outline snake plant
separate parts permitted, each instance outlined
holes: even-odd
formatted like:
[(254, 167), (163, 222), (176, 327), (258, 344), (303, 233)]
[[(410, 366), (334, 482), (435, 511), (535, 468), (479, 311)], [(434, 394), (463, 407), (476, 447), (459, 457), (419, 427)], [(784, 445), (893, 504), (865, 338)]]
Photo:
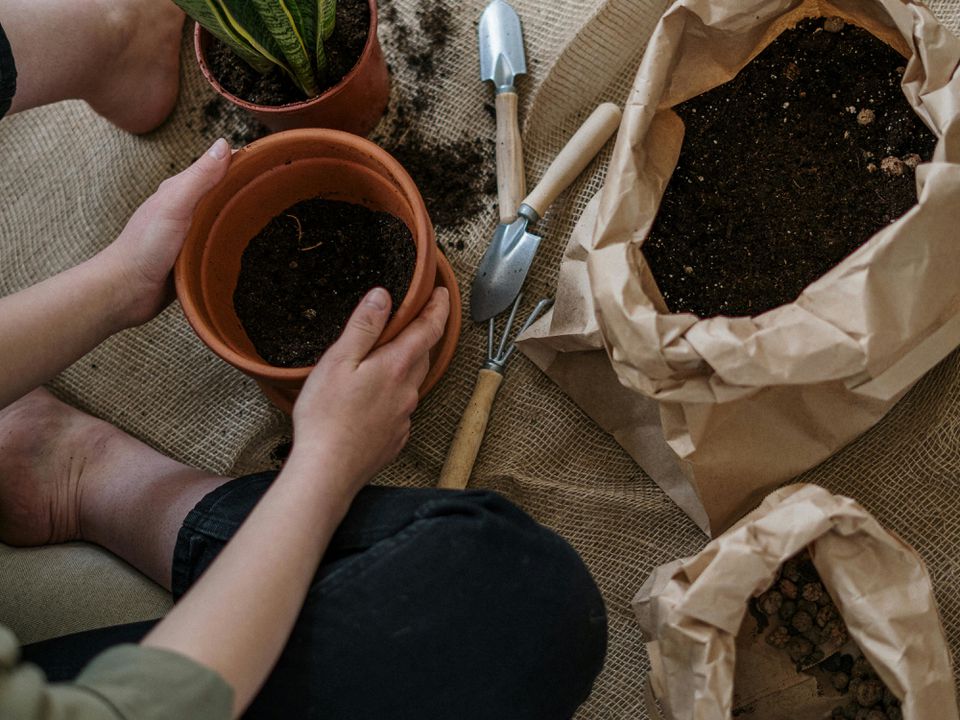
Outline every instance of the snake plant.
[(308, 97), (317, 97), (327, 66), (324, 44), (334, 32), (336, 0), (174, 0), (182, 9), (209, 32), (227, 45), (242, 59), (258, 72), (265, 74), (277, 67), (289, 75)]

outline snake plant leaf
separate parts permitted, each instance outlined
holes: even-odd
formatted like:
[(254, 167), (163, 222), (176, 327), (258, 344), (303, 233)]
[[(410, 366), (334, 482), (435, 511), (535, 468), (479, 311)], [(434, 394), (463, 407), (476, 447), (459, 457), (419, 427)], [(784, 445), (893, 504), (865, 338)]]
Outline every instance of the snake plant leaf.
[(307, 47), (307, 51), (312, 53), (313, 65), (317, 72), (317, 80), (321, 80), (326, 72), (326, 61), (323, 51), (323, 45), (320, 46), (320, 55), (317, 54), (317, 48), (316, 39), (319, 28), (317, 24), (318, 17), (317, 10), (317, 0), (287, 0), (288, 4), (297, 6), (298, 12), (294, 13), (294, 18), (297, 22), (303, 42)]
[(325, 43), (332, 35), (335, 29), (336, 9), (336, 0), (309, 0), (311, 4), (315, 4), (318, 21), (316, 27), (315, 46), (316, 64), (318, 76), (323, 77), (326, 73), (327, 63)]
[(268, 31), (280, 47), (288, 67), (297, 83), (308, 96), (317, 96), (318, 87), (308, 43), (303, 38), (297, 23), (298, 18), (302, 24), (303, 15), (295, 0), (238, 0), (244, 4), (248, 3), (256, 9)]
[(317, 15), (319, 19), (319, 40), (324, 41), (329, 40), (333, 33), (335, 28), (336, 14), (336, 0), (316, 0), (317, 4)]
[(247, 0), (216, 0), (224, 17), (228, 22), (233, 30), (245, 40), (254, 50), (271, 63), (264, 72), (268, 72), (273, 66), (277, 66), (292, 76), (291, 70), (285, 62), (282, 50), (278, 43), (272, 36), (269, 30), (259, 14), (250, 4)]
[(242, 35), (237, 32), (226, 17), (218, 0), (173, 0), (186, 13), (214, 36), (226, 44), (242, 59), (258, 72), (267, 73), (272, 69), (273, 63), (249, 43)]
[(288, 11), (300, 36), (303, 40), (308, 53), (310, 52), (310, 39), (315, 36), (316, 30), (317, 14), (312, 2), (306, 2), (302, 0), (282, 0)]
[[(318, 23), (317, 0), (285, 0), (291, 8), (292, 14), (309, 53), (315, 53), (314, 39), (318, 32)], [(324, 73), (317, 61), (317, 56), (313, 55), (312, 60), (317, 71), (317, 79), (322, 78)]]

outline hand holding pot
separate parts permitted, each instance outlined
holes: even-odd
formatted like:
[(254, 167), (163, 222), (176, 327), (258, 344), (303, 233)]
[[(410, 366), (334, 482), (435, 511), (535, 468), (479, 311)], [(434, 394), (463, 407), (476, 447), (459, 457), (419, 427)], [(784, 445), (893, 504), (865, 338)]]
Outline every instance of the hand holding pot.
[(353, 495), (384, 466), (395, 458), (409, 438), (411, 416), (418, 403), (418, 389), (427, 374), (429, 352), (443, 334), (449, 310), (448, 292), (443, 288), (436, 289), (422, 313), (393, 340), (375, 349), (378, 340), (389, 318), (390, 300), (386, 291), (378, 288), (369, 292), (354, 312), (339, 340), (327, 350), (306, 382), (293, 411), (295, 438), (291, 457), (322, 464), (343, 484), (335, 490)]
[(232, 157), (229, 144), (221, 138), (189, 168), (163, 182), (155, 193), (135, 212), (118, 238), (97, 257), (96, 261), (104, 265), (122, 291), (118, 322), (122, 328), (135, 326), (151, 320), (167, 306), (174, 296), (171, 271), (185, 239), (195, 207), (202, 197), (224, 177)]

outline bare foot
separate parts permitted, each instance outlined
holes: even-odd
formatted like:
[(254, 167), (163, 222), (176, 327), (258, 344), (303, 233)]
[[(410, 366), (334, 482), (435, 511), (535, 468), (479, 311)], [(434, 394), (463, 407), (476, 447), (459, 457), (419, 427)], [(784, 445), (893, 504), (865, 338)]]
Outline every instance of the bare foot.
[(44, 389), (37, 389), (0, 412), (0, 541), (15, 546), (32, 546), (80, 540), (83, 535), (82, 505), (91, 481), (91, 473), (101, 461), (105, 447), (120, 431), (107, 423), (85, 414), (61, 402)]
[(171, 0), (100, 0), (104, 22), (111, 28), (114, 58), (104, 69), (101, 80), (83, 96), (94, 110), (122, 129), (135, 134), (150, 132), (160, 125), (171, 113), (178, 99), (181, 34), (185, 15)]
[(228, 479), (178, 463), (106, 422), (68, 406), (43, 389), (37, 389), (0, 412), (0, 542), (22, 547), (82, 540), (103, 546), (169, 589), (173, 551), (184, 518), (201, 499)]

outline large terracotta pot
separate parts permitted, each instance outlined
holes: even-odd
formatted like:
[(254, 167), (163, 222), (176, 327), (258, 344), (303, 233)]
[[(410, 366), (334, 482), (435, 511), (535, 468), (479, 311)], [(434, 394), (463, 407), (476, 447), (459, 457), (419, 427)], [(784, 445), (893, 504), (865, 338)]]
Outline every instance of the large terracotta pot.
[(430, 372), (420, 393), (430, 390), (451, 362), (460, 333), (460, 295), (451, 270), (436, 247), (434, 230), (420, 194), (411, 178), (395, 159), (373, 143), (346, 132), (316, 129), (288, 131), (263, 138), (238, 151), (224, 180), (200, 202), (175, 268), (176, 292), (188, 320), (201, 339), (224, 360), (256, 379), (270, 399), (287, 413), (313, 367), (283, 368), (272, 366), (257, 353), (234, 310), (233, 297), (239, 275), (242, 254), (249, 243), (270, 220), (295, 203), (315, 197), (356, 203), (397, 216), (411, 229), (416, 246), (416, 264), (408, 292), (402, 300), (395, 298), (395, 312), (379, 342), (390, 341), (421, 312), (436, 285), (443, 284), (450, 291), (451, 311), (446, 334), (432, 354)]
[(389, 74), (377, 33), (378, 21), (376, 0), (369, 0), (370, 14), (370, 28), (366, 44), (356, 65), (339, 83), (315, 98), (301, 102), (277, 106), (258, 105), (239, 98), (224, 89), (213, 75), (206, 61), (206, 52), (211, 36), (197, 23), (195, 30), (195, 51), (202, 74), (217, 93), (232, 103), (248, 111), (267, 127), (275, 131), (315, 127), (341, 130), (363, 136), (368, 135), (377, 124), (385, 111), (389, 100), (390, 86)]

